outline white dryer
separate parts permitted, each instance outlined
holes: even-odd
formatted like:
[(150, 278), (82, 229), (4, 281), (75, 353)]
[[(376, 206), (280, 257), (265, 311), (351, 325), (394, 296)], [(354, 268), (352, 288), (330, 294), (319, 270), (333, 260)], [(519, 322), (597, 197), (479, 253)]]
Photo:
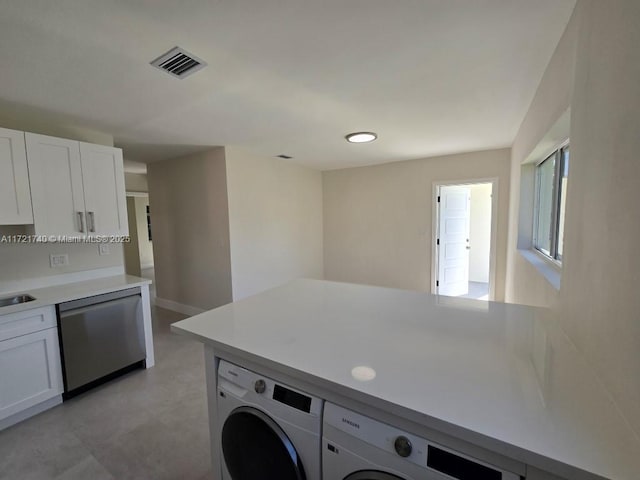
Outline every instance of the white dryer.
[(323, 479), (329, 480), (520, 480), (520, 476), (497, 467), (454, 451), (386, 424), (330, 403), (325, 403), (323, 427)]
[(218, 367), (217, 410), (221, 450), (222, 480), (321, 480), (321, 454), (322, 400), (256, 373), (221, 360)]

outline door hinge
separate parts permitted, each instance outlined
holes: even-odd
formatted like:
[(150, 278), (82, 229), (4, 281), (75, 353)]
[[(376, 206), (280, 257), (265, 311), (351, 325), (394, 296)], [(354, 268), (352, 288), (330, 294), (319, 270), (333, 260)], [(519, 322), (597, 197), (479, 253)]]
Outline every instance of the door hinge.
[(437, 245), (440, 245), (440, 240), (438, 237), (437, 241)]
[(439, 280), (436, 281), (436, 286), (439, 287)]
[(439, 195), (437, 198), (437, 202), (440, 203), (441, 202), (441, 198)]

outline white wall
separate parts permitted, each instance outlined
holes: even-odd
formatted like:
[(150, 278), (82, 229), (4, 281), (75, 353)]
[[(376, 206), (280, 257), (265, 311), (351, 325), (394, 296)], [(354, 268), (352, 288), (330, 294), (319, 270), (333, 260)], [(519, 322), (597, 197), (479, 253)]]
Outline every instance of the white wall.
[(77, 118), (71, 118), (21, 104), (16, 104), (0, 100), (0, 127), (53, 136), (109, 146), (114, 146), (114, 140), (113, 135), (82, 126)]
[[(507, 302), (541, 306), (549, 306), (555, 304), (558, 292), (518, 251), (518, 243), (523, 248), (528, 248), (531, 243), (533, 217), (531, 213), (524, 219), (526, 208), (520, 213), (521, 204), (528, 203), (525, 207), (532, 205), (533, 187), (533, 172), (531, 166), (521, 166), (530, 159), (530, 155), (559, 121), (570, 107), (573, 89), (575, 62), (579, 19), (575, 12), (566, 29), (546, 70), (530, 107), (517, 134), (512, 148), (509, 217), (509, 239), (506, 291), (505, 298)], [(540, 151), (539, 155), (544, 155), (544, 151)]]
[(496, 260), (496, 300), (503, 300), (506, 257), (510, 150), (498, 150), (470, 153), (323, 172), (325, 278), (335, 280), (425, 291), (431, 291), (433, 184), (437, 181), (459, 181), (498, 178), (498, 204)]
[[(0, 244), (0, 284), (17, 280), (25, 280), (103, 268), (109, 268), (123, 266), (123, 248), (121, 243), (110, 243), (110, 255), (103, 256), (99, 255), (97, 244), (84, 244), (53, 243), (49, 244)], [(50, 254), (68, 254), (69, 265), (55, 268), (50, 267)], [(0, 235), (20, 232), (12, 227), (0, 227)]]
[(470, 210), (470, 244), (471, 248), (469, 254), (469, 281), (488, 283), (490, 274), (491, 221), (492, 195), (492, 184), (483, 184), (469, 185), (471, 195)]
[(300, 277), (323, 278), (322, 176), (320, 172), (279, 159), (258, 156), (234, 147), (226, 147), (232, 275), (234, 301)]
[[(573, 19), (549, 67), (514, 145), (514, 170), (571, 103), (571, 162), (568, 185), (563, 264), (560, 290), (556, 291), (517, 251), (517, 223), (512, 226), (509, 245), (510, 255), (508, 300), (550, 305), (552, 314), (593, 367), (636, 432), (640, 434), (640, 334), (638, 282), (640, 275), (640, 257), (637, 250), (640, 227), (637, 207), (640, 203), (640, 63), (637, 58), (640, 41), (640, 3), (636, 0), (579, 0)], [(511, 203), (511, 215), (517, 217), (518, 206)]]
[(226, 182), (225, 151), (222, 147), (176, 159), (149, 164), (148, 171), (149, 197), (153, 216), (152, 223), (154, 260), (157, 298), (199, 309), (210, 309), (231, 302), (231, 273), (229, 247), (229, 223)]
[(638, 49), (640, 42), (640, 2), (634, 0), (590, 1), (584, 2), (584, 14), (579, 37), (571, 120), (571, 165), (568, 190), (562, 287), (558, 316), (568, 334), (594, 365), (635, 428), (640, 434), (640, 296), (637, 291), (640, 274), (640, 257), (638, 253), (640, 188), (640, 65)]
[(127, 192), (148, 192), (147, 174), (140, 174), (125, 172), (125, 187)]

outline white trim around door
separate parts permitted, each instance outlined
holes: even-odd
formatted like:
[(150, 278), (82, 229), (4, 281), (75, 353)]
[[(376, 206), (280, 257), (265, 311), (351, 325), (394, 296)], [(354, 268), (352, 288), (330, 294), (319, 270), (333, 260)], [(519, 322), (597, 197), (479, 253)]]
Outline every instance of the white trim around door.
[(436, 283), (438, 279), (438, 247), (437, 242), (439, 226), (439, 209), (438, 198), (440, 187), (445, 186), (462, 186), (492, 183), (491, 214), (491, 239), (489, 265), (489, 301), (495, 300), (496, 277), (497, 241), (498, 207), (498, 178), (492, 177), (490, 178), (479, 178), (458, 180), (434, 181), (432, 185), (432, 223), (431, 242), (432, 248), (431, 261), (431, 293), (438, 294), (438, 288)]

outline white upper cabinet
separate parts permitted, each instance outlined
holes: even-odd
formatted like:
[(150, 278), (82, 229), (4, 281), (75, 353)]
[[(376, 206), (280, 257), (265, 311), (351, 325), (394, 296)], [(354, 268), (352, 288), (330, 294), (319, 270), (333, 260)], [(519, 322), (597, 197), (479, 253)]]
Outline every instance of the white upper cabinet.
[(34, 234), (39, 235), (67, 235), (71, 236), (94, 235), (128, 235), (122, 152), (120, 149), (30, 133), (25, 133), (34, 219)]
[(29, 224), (33, 223), (33, 218), (25, 144), (25, 136), (24, 132), (0, 128), (0, 225), (10, 225)]
[(25, 134), (27, 148), (34, 217), (35, 235), (63, 235), (76, 236), (86, 232), (85, 210), (80, 158), (79, 142), (70, 140), (30, 133)]
[(87, 227), (89, 234), (102, 235), (126, 235), (128, 231), (128, 226), (122, 152), (120, 149), (85, 143), (80, 143), (80, 151), (85, 201)]

